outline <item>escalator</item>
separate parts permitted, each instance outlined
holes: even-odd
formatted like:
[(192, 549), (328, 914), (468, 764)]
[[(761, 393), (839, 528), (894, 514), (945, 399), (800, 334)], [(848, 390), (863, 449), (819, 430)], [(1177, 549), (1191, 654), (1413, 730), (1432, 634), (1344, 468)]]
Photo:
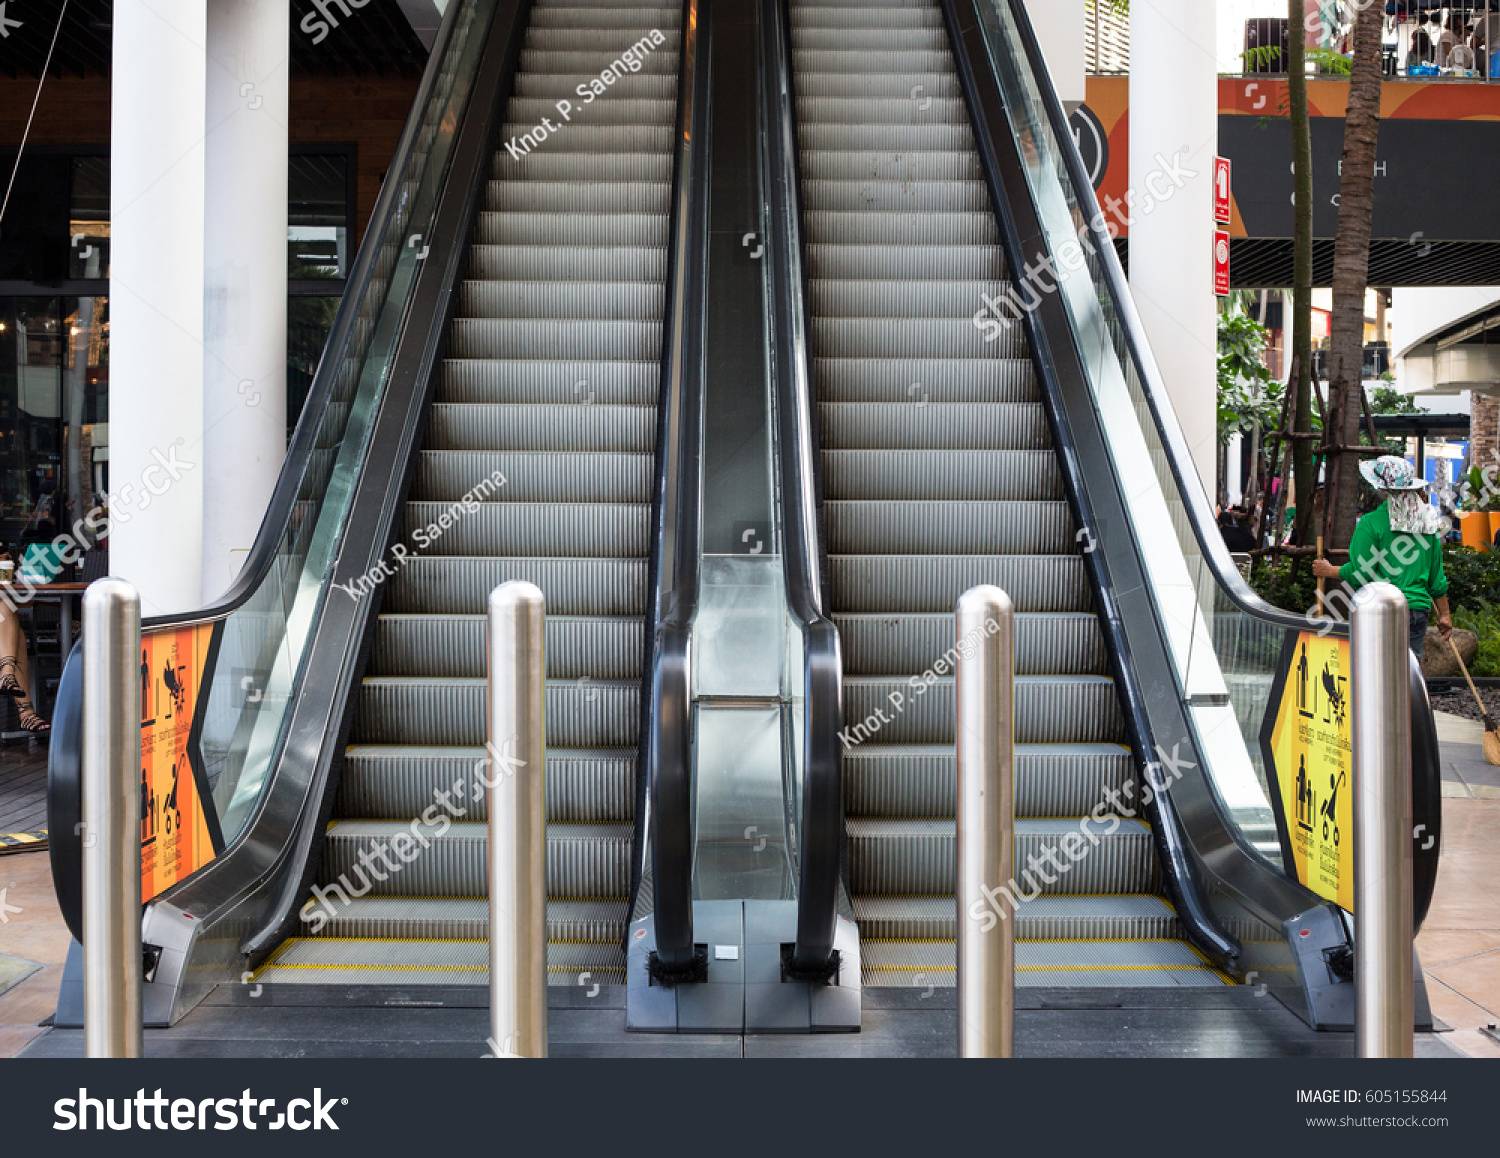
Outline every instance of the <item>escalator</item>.
[(805, 228), (833, 608), (845, 659), (845, 783), (851, 881), (867, 985), (949, 985), (954, 979), (955, 679), (942, 657), (954, 646), (956, 598), (971, 586), (988, 582), (1008, 591), (1016, 605), (1016, 880), (1033, 899), (1018, 910), (1016, 969), (1022, 985), (1219, 985), (1225, 978), (1191, 947), (1164, 898), (1148, 826), (1126, 819), (1079, 865), (1048, 860), (1061, 837), (1132, 775), (1130, 751), (1083, 565), (1081, 539), (1066, 497), (1023, 328), (1016, 320), (976, 326), (975, 306), (1001, 294), (1008, 268), (938, 2), (886, 6), (794, 0), (790, 12)]
[[(484, 599), (497, 584), (518, 578), (539, 585), (546, 597), (549, 968), (555, 981), (623, 982), (652, 497), (666, 284), (681, 9), (538, 0), (532, 11), (501, 135), (514, 142), (546, 118), (559, 125), (556, 136), (517, 156), (500, 147), (468, 247), (467, 266), (399, 538), (421, 552), (390, 580), (374, 635), (312, 901), (302, 913), (302, 935), (288, 939), (257, 976), (266, 983), (472, 984), (487, 972), (487, 812), (473, 770), (484, 761)], [(667, 39), (572, 122), (561, 122), (556, 106), (656, 29)], [(433, 846), (398, 874), (366, 867), (400, 832), (427, 830)], [(446, 826), (424, 826), (419, 819), (444, 790), (456, 801)]]
[[(504, 755), (485, 748), (485, 596), (504, 580), (530, 580), (545, 592), (548, 971), (560, 1001), (624, 985), (622, 1031), (835, 1033), (860, 1027), (862, 990), (955, 983), (955, 599), (977, 583), (1000, 585), (1016, 603), (1016, 866), (1017, 983), (1053, 989), (1215, 988), (1255, 975), (1316, 1027), (1342, 1026), (1352, 922), (1297, 878), (1282, 842), (1260, 735), (1286, 649), (1310, 625), (1259, 601), (1228, 561), (1156, 372), (1020, 0), (653, 0), (452, 0), (256, 544), (234, 588), (213, 607), (144, 624), (151, 646), (186, 648), (191, 727), (176, 741), (199, 789), (211, 853), (146, 898), (147, 1024), (173, 1025), (213, 992), (230, 1005), (320, 985), (356, 1004), (474, 1005), (489, 963), (484, 778)], [(51, 774), (53, 861), (61, 907), (77, 935), (77, 657), (62, 682)], [(1438, 833), (1436, 746), (1420, 674), (1413, 675), (1414, 821)], [(1076, 243), (1082, 256), (1070, 276), (1035, 295), (1013, 271)], [(1418, 921), (1431, 894), (1438, 844), (1415, 848)], [(57, 1023), (78, 1017), (76, 952)]]

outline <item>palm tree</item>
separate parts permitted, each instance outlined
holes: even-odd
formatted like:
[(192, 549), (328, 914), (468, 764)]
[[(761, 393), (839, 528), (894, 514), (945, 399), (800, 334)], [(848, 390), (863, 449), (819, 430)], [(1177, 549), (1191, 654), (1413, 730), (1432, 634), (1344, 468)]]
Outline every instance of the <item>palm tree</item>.
[(1374, 196), (1374, 183), (1382, 78), (1382, 47), (1383, 4), (1368, 3), (1356, 12), (1353, 36), (1353, 57), (1346, 114), (1332, 288), (1331, 348), (1329, 362), (1329, 442), (1340, 448), (1330, 451), (1330, 491), (1326, 502), (1325, 537), (1330, 548), (1346, 549), (1359, 511), (1359, 452), (1341, 449), (1359, 445), (1362, 419), (1364, 320)]
[(1290, 353), (1291, 380), (1289, 384), (1293, 474), (1298, 499), (1294, 541), (1300, 544), (1310, 543), (1316, 479), (1311, 440), (1294, 436), (1312, 431), (1312, 372), (1313, 194), (1311, 131), (1307, 89), (1305, 40), (1301, 34), (1305, 5), (1302, 0), (1288, 0), (1288, 99), (1292, 136), (1294, 188), (1294, 266), (1292, 339)]

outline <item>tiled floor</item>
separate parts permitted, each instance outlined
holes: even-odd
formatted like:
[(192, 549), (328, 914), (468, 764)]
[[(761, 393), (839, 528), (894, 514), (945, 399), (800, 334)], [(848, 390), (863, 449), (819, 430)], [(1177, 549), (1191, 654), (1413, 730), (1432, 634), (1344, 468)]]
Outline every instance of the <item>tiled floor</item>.
[(1451, 1043), (1471, 1056), (1500, 1058), (1500, 1043), (1480, 1032), (1484, 1027), (1500, 1025), (1500, 769), (1485, 763), (1480, 745), (1482, 724), (1439, 715), (1439, 734), (1443, 744), (1444, 769), (1443, 852), (1433, 904), (1417, 942), (1434, 1014), (1454, 1028)]
[(12, 1057), (29, 1041), (44, 1031), (38, 1023), (51, 1016), (55, 1008), (62, 967), (70, 938), (59, 911), (52, 888), (49, 857), (46, 851), (27, 851), (0, 856), (0, 888), (3, 892), (3, 902), (0, 906), (0, 955), (42, 966), (13, 987), (0, 994), (0, 1057)]
[(5, 844), (4, 838), (10, 834), (29, 834), (44, 830), (46, 825), (45, 792), (48, 748), (42, 744), (21, 742), (0, 746), (0, 847)]

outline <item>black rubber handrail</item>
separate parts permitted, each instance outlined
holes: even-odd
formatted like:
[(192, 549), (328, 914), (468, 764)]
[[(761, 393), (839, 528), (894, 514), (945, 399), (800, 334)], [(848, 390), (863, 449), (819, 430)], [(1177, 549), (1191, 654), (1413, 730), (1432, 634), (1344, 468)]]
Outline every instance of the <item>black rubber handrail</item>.
[[(1007, 0), (1055, 141), (1059, 144), (1076, 205), (1088, 229), (1124, 344), (1139, 381), (1193, 535), (1220, 591), (1237, 610), (1256, 620), (1299, 632), (1314, 629), (1337, 638), (1348, 638), (1347, 622), (1297, 615), (1266, 602), (1247, 583), (1228, 551), (1147, 341), (1104, 216), (1023, 1)], [(1440, 803), (1441, 765), (1432, 710), (1426, 694), (1416, 695), (1422, 672), (1414, 655), (1408, 661), (1413, 671), (1411, 715), (1414, 826), (1421, 826), (1422, 836), (1414, 840), (1417, 927), (1430, 904), (1440, 853), (1441, 811)]]
[(711, 4), (686, 0), (682, 33), (667, 285), (653, 506), (653, 546), (644, 635), (650, 649), (643, 698), (636, 821), (636, 850), (631, 909), (638, 898), (647, 855), (651, 862), (656, 947), (651, 969), (662, 980), (696, 977), (703, 965), (694, 944), (692, 904), (692, 760), (690, 636), (697, 595), (700, 549), (700, 473), (708, 253), (710, 80)]
[(762, 104), (762, 156), (768, 213), (767, 249), (771, 276), (771, 368), (776, 407), (777, 459), (785, 584), (790, 610), (803, 632), (803, 727), (801, 813), (798, 835), (799, 884), (797, 930), (789, 973), (798, 977), (824, 977), (832, 970), (841, 871), (844, 817), (841, 787), (842, 661), (838, 631), (824, 611), (828, 606), (819, 515), (822, 487), (816, 400), (813, 395), (808, 338), (811, 329), (802, 252), (800, 180), (793, 97), (789, 17), (785, 0), (763, 0), (759, 87)]

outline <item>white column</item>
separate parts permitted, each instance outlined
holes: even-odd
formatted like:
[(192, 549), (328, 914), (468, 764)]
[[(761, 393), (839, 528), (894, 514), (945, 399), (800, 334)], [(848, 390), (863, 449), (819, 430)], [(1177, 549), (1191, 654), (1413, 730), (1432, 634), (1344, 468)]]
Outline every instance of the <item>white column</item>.
[(1132, 293), (1175, 412), (1209, 494), (1214, 494), (1216, 419), (1216, 301), (1213, 285), (1213, 180), (1217, 141), (1216, 4), (1203, 0), (1136, 0), (1131, 4), (1130, 145), (1131, 223), (1129, 229), (1129, 268)]
[(1070, 112), (1086, 99), (1086, 23), (1085, 0), (1025, 0), (1025, 6), (1059, 97)]
[(201, 600), (203, 454), (202, 436), (205, 0), (115, 0), (113, 11), (111, 170), (110, 564), (112, 572), (138, 588), (144, 615), (189, 610)]
[(284, 456), (286, 441), (287, 222), (289, 0), (208, 0), (207, 43), (203, 334), (203, 558), (201, 597), (206, 602), (223, 593), (237, 574), (256, 535)]

